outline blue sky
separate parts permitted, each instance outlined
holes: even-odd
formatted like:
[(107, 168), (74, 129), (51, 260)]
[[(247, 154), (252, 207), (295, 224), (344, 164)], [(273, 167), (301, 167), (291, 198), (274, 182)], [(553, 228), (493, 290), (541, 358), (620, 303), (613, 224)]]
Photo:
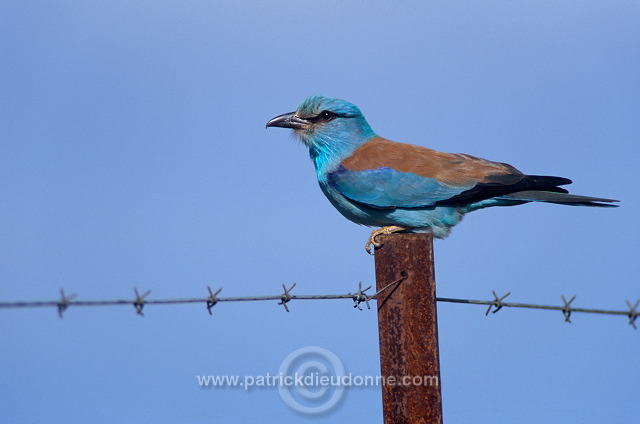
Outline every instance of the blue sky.
[[(279, 294), (281, 284), (297, 283), (295, 294), (328, 294), (355, 291), (358, 281), (374, 284), (374, 261), (362, 248), (370, 230), (345, 220), (320, 193), (306, 150), (283, 129), (265, 129), (266, 120), (293, 109), (309, 94), (322, 94), (347, 99), (360, 107), (376, 132), (390, 139), (507, 162), (528, 173), (569, 177), (575, 193), (621, 199), (618, 210), (535, 205), (479, 211), (466, 217), (447, 240), (435, 242), (438, 296), (483, 299), (510, 291), (513, 302), (561, 304), (560, 295), (577, 296), (574, 306), (625, 309), (624, 301), (639, 299), (638, 144), (640, 133), (640, 3), (636, 1), (486, 1), (297, 2), (117, 1), (105, 2), (58, 1), (2, 2), (0, 6), (0, 300), (56, 300), (60, 287), (84, 300), (133, 297), (133, 288), (153, 290), (149, 298), (205, 297), (207, 284), (229, 296)], [(277, 372), (283, 359), (298, 348), (317, 345), (336, 354), (352, 374), (379, 374), (376, 313), (352, 309), (349, 301), (299, 302), (287, 314), (276, 302), (219, 304), (210, 317), (202, 305), (148, 307), (141, 319), (131, 307), (71, 308), (60, 321), (53, 309), (0, 311), (0, 409), (6, 422), (284, 422), (381, 422), (381, 392), (375, 388), (350, 389), (338, 407), (321, 417), (310, 417), (289, 410), (275, 389), (201, 389), (195, 375), (261, 375)], [(570, 326), (557, 311), (505, 310), (485, 318), (483, 306), (439, 304), (439, 322), (444, 413), (446, 422), (624, 422), (638, 417), (639, 335), (620, 317), (575, 314)]]

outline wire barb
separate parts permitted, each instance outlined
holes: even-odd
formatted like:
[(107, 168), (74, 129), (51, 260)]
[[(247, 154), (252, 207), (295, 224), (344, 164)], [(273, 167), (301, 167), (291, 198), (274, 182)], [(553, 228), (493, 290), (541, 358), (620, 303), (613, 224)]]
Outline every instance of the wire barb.
[(627, 306), (629, 307), (630, 311), (628, 315), (629, 319), (629, 324), (635, 329), (637, 329), (635, 322), (639, 314), (637, 309), (640, 304), (640, 299), (638, 299), (632, 307), (631, 303), (628, 301), (626, 301)]
[(143, 316), (144, 316), (143, 309), (145, 302), (144, 298), (150, 294), (152, 290), (147, 290), (144, 294), (140, 295), (136, 287), (134, 290), (136, 297), (133, 303), (133, 305), (135, 308), (138, 315)]
[(290, 293), (290, 292), (296, 285), (295, 281), (291, 286), (287, 289), (285, 285), (283, 283), (282, 285), (284, 292), (280, 297), (281, 301), (277, 305), (282, 305), (286, 311), (286, 312), (290, 312), (288, 307), (287, 304), (289, 301), (293, 299), (293, 298)]
[(362, 289), (362, 283), (361, 280), (358, 284), (358, 292), (353, 295), (354, 307), (361, 311), (362, 311), (360, 304), (364, 301), (368, 309), (371, 309), (369, 301), (372, 297), (368, 296), (365, 292), (371, 288), (371, 285), (364, 289)]
[(68, 307), (71, 301), (77, 297), (76, 293), (68, 296), (66, 296), (63, 289), (60, 289), (61, 298), (57, 305), (58, 313), (60, 319), (63, 319), (63, 314), (64, 312)]
[(564, 306), (562, 310), (563, 314), (565, 318), (565, 322), (572, 323), (570, 319), (571, 314), (573, 310), (570, 305), (575, 300), (576, 296), (575, 294), (568, 302), (565, 298), (564, 295), (560, 295), (564, 303)]
[(500, 297), (497, 295), (495, 291), (492, 291), (494, 298), (494, 300), (490, 302), (489, 306), (485, 314), (485, 316), (489, 316), (488, 315), (491, 311), (492, 307), (495, 307), (495, 310), (493, 310), (493, 313), (497, 313), (504, 305), (503, 300), (511, 294), (511, 292), (507, 292), (504, 296)]
[(217, 304), (219, 300), (217, 296), (222, 290), (222, 288), (219, 288), (214, 294), (209, 286), (208, 285), (207, 288), (209, 292), (209, 297), (208, 297), (206, 302), (206, 306), (210, 315), (212, 315), (212, 308)]

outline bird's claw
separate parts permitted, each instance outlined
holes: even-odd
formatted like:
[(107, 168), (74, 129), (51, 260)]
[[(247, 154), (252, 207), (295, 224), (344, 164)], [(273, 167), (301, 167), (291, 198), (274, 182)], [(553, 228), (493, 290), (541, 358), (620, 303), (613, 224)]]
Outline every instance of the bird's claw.
[(373, 255), (374, 253), (372, 252), (371, 245), (372, 245), (376, 248), (382, 246), (382, 243), (378, 242), (376, 239), (377, 236), (381, 234), (377, 230), (372, 232), (367, 241), (365, 245), (365, 249), (369, 255)]
[(381, 235), (385, 235), (407, 230), (409, 227), (395, 226), (386, 226), (373, 231), (372, 231), (365, 245), (365, 249), (369, 255), (373, 255), (374, 254), (371, 249), (371, 244), (376, 248), (382, 247), (383, 243), (377, 241), (377, 237)]

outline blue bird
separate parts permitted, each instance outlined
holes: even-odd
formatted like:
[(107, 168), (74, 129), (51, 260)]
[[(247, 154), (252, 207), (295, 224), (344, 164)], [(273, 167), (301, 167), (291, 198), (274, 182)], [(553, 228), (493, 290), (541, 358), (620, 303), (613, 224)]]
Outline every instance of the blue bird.
[(395, 142), (378, 136), (372, 129), (358, 107), (346, 101), (322, 96), (311, 96), (302, 102), (295, 112), (280, 115), (270, 120), (266, 126), (290, 128), (307, 147), (315, 167), (320, 188), (335, 208), (347, 218), (358, 224), (382, 228), (373, 231), (364, 248), (371, 254), (370, 246), (381, 247), (376, 236), (400, 231), (431, 232), (436, 238), (444, 238), (466, 213), (492, 206), (510, 206), (533, 202), (542, 202), (586, 206), (617, 206), (609, 204), (616, 200), (569, 194), (562, 186), (573, 182), (565, 177), (526, 175), (509, 164), (491, 161), (465, 154), (450, 154), (415, 145)]

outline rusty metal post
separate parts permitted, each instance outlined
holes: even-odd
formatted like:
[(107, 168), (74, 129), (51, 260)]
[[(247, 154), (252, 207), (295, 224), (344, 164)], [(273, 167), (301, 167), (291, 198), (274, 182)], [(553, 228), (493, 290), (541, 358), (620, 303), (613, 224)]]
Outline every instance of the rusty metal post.
[(384, 424), (442, 423), (442, 419), (436, 297), (433, 252), (433, 239), (431, 234), (407, 234), (397, 233), (378, 237), (383, 245), (375, 250), (375, 258), (377, 290), (381, 290), (404, 275), (406, 278), (384, 290), (377, 296), (381, 363)]

